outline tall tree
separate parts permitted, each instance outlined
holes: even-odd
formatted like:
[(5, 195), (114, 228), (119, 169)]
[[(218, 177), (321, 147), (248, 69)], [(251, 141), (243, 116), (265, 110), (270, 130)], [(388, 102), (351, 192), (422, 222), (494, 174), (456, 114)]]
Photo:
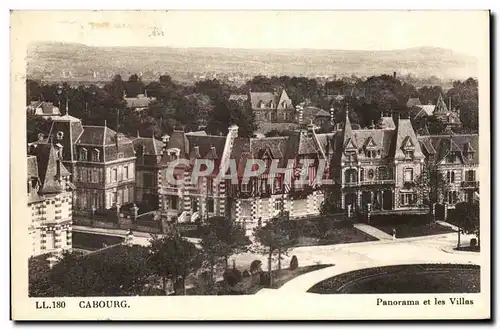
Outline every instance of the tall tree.
[(454, 215), (457, 219), (454, 220), (455, 223), (459, 224), (459, 230), (467, 234), (472, 234), (476, 236), (478, 240), (478, 246), (480, 243), (480, 210), (478, 202), (462, 202), (455, 205), (455, 210)]
[(286, 229), (287, 220), (285, 220), (285, 216), (280, 216), (270, 220), (263, 226), (256, 228), (254, 235), (263, 248), (257, 248), (258, 252), (268, 255), (268, 262), (269, 284), (271, 287), (273, 283), (272, 268), (272, 264), (273, 256), (277, 257), (278, 261), (278, 269), (281, 269), (281, 262), (282, 256), (287, 254), (292, 247), (292, 242)]
[(438, 170), (437, 166), (429, 163), (426, 163), (421, 173), (415, 180), (415, 185), (420, 196), (424, 203), (430, 206), (430, 210), (432, 211), (432, 209), (436, 203), (441, 203), (446, 198), (447, 194), (450, 189), (450, 185), (447, 181), (442, 172)]
[[(169, 279), (174, 283), (181, 283), (182, 290), (182, 294), (185, 294), (185, 280), (188, 275), (195, 272), (200, 268), (202, 263), (201, 254), (195, 245), (180, 236), (176, 233), (161, 237), (155, 235), (151, 240), (151, 246), (150, 248), (151, 254), (148, 259), (150, 266), (162, 279), (164, 292), (167, 293), (167, 286), (166, 288), (167, 279)], [(178, 286), (174, 284), (175, 295), (181, 294), (178, 290)]]

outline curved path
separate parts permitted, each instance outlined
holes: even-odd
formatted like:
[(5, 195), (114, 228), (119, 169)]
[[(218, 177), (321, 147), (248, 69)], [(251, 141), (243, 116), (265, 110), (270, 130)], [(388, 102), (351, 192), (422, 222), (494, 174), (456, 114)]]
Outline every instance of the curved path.
[(279, 294), (291, 294), (298, 293), (303, 294), (317, 283), (336, 275), (356, 270), (367, 268), (407, 264), (427, 264), (438, 263), (471, 264), (479, 265), (484, 257), (477, 253), (450, 253), (442, 250), (446, 247), (452, 247), (456, 245), (456, 233), (405, 239), (401, 239), (394, 241), (357, 243), (340, 245), (308, 247), (294, 249), (290, 254), (298, 257), (299, 265), (303, 266), (318, 263), (335, 265), (326, 268), (301, 275), (289, 281), (278, 289), (261, 289), (258, 294), (274, 293)]

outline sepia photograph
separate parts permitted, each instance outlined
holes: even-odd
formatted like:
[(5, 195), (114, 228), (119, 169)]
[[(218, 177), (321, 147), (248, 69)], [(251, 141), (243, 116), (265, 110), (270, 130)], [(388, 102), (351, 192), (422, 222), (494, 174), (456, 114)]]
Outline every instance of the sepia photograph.
[[(218, 319), (223, 311), (209, 312), (208, 307), (232, 305), (224, 319), (339, 319), (410, 318), (414, 309), (416, 318), (490, 318), (490, 196), (489, 11), (178, 11), (11, 11), (12, 74), (11, 129), (17, 138), (11, 140), (12, 247), (13, 319), (146, 319)], [(264, 300), (288, 310), (271, 316), (252, 306)], [(293, 310), (321, 303), (316, 314)], [(180, 305), (162, 313), (159, 305)], [(204, 312), (192, 309), (198, 298)], [(239, 303), (241, 316), (230, 313)]]

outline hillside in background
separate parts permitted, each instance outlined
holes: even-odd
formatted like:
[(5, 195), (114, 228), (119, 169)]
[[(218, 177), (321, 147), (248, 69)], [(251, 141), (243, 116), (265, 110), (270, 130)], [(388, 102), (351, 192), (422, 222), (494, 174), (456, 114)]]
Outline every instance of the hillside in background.
[(396, 72), (401, 75), (411, 74), (417, 77), (426, 77), (435, 76), (441, 79), (464, 79), (477, 76), (477, 62), (475, 58), (455, 53), (447, 49), (430, 47), (423, 47), (390, 51), (362, 51), (305, 49), (270, 50), (207, 48), (130, 47), (96, 47), (70, 43), (35, 43), (28, 49), (27, 72), (29, 78), (51, 80), (108, 80), (115, 74), (122, 74), (125, 78), (134, 73), (142, 74), (143, 80), (156, 80), (160, 74), (168, 73), (175, 79), (189, 81), (212, 77), (227, 79), (236, 83), (254, 75), (320, 76), (324, 77), (354, 75), (361, 77)]

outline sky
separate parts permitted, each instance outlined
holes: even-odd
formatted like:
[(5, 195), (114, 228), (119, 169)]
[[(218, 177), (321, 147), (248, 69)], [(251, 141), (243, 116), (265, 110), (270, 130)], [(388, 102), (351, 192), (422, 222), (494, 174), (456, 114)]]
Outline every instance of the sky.
[(426, 46), (447, 48), (459, 53), (476, 56), (485, 49), (485, 43), (488, 39), (488, 11), (325, 11), (127, 11), (54, 11), (40, 12), (34, 11), (22, 13), (20, 17), (25, 34), (30, 40), (75, 42), (98, 46), (158, 46), (181, 47), (265, 48), (291, 49), (302, 48), (361, 50), (390, 50)]

